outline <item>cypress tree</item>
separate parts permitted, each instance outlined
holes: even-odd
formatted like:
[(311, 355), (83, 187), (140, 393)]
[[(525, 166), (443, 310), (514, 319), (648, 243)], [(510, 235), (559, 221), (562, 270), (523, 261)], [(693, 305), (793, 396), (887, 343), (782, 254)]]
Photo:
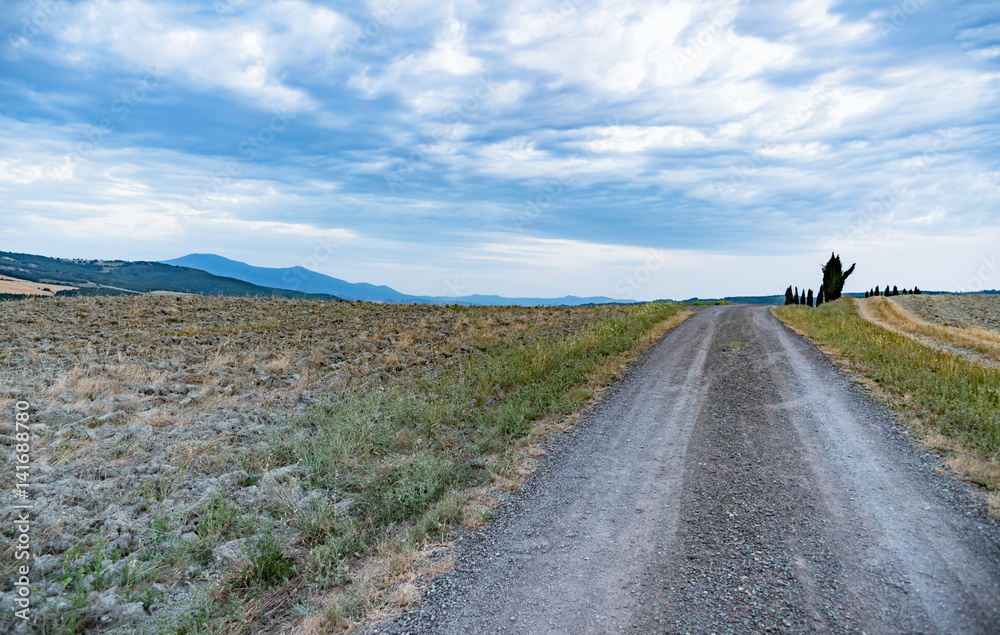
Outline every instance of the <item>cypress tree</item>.
[(870, 297), (870, 293), (871, 292), (867, 291), (865, 293), (865, 299), (869, 298)]
[(790, 286), (786, 289), (785, 294), (785, 305), (789, 305), (793, 304), (792, 295), (792, 287)]
[(921, 290), (917, 287), (915, 287), (914, 290), (914, 294), (922, 294)]
[(900, 295), (898, 290), (896, 286), (893, 286), (893, 290), (892, 294), (893, 296), (897, 296)]
[(876, 286), (874, 290), (874, 295), (877, 296), (881, 295), (880, 292), (880, 287), (878, 286)]
[(798, 305), (799, 303), (799, 296), (797, 286), (795, 286), (793, 292), (793, 304)]
[(823, 291), (822, 287), (821, 286), (817, 293), (816, 298), (816, 307), (818, 307), (824, 302)]
[(808, 291), (806, 301), (806, 305), (812, 307), (813, 305), (813, 290), (810, 288)]
[(841, 296), (846, 279), (853, 273), (856, 263), (851, 266), (847, 271), (843, 271), (842, 264), (839, 256), (832, 253), (830, 259), (826, 265), (822, 266), (823, 278), (823, 282), (822, 289), (824, 293), (824, 298), (827, 302), (836, 300)]
[(799, 304), (801, 305), (805, 305), (806, 303), (806, 294), (804, 289), (801, 293)]

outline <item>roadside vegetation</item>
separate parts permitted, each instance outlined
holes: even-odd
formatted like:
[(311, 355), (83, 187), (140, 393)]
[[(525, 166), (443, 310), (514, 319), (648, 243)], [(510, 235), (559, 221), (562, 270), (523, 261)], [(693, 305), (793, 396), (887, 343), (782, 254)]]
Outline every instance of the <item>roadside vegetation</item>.
[[(0, 402), (9, 411), (20, 398), (32, 402), (32, 460), (38, 473), (32, 494), (39, 510), (36, 552), (43, 556), (33, 574), (37, 632), (75, 633), (113, 628), (164, 633), (342, 631), (414, 602), (425, 582), (451, 566), (447, 543), (456, 529), (480, 527), (504, 492), (516, 488), (543, 452), (536, 443), (550, 431), (571, 427), (576, 412), (616, 378), (634, 356), (688, 314), (675, 304), (579, 307), (447, 307), (184, 296), (48, 298), (0, 304), (5, 350)], [(13, 572), (4, 570), (1, 592), (8, 600)], [(8, 553), (15, 537), (6, 531), (0, 538)]]
[[(859, 314), (864, 318), (886, 328), (915, 338), (933, 346), (942, 346), (968, 352), (987, 363), (1000, 364), (1000, 332), (984, 328), (948, 326), (928, 322), (910, 313), (896, 302), (895, 298), (891, 299), (874, 295), (859, 304)], [(949, 301), (953, 298), (944, 297), (937, 300)]]
[[(860, 300), (844, 298), (814, 309), (797, 305), (777, 307), (772, 312), (798, 332), (817, 342), (842, 363), (862, 376), (867, 386), (907, 420), (927, 445), (945, 454), (952, 465), (969, 479), (988, 490), (990, 503), (995, 513), (1000, 512), (1000, 368), (976, 362), (958, 353), (931, 346), (862, 318), (857, 311), (860, 302), (888, 302), (883, 298)], [(873, 309), (895, 313), (881, 304)]]

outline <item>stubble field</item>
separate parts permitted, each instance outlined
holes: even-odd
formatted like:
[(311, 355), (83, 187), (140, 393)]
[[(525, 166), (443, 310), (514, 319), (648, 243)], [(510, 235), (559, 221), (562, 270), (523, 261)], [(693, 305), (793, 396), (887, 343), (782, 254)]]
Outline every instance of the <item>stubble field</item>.
[(924, 320), (945, 326), (961, 328), (976, 328), (1000, 332), (1000, 294), (965, 294), (957, 295), (935, 294), (895, 296), (892, 299), (906, 310)]
[[(35, 632), (138, 629), (179, 632), (301, 629), (309, 633), (343, 628), (413, 601), (426, 574), (448, 566), (447, 553), (435, 546), (457, 526), (475, 527), (486, 519), (495, 493), (513, 485), (524, 470), (527, 444), (581, 407), (671, 320), (682, 319), (676, 305), (552, 308), (442, 307), (145, 294), (139, 297), (52, 298), (0, 303), (0, 402), (11, 423), (17, 402), (30, 403), (31, 430), (29, 498), (34, 506), (32, 590)], [(0, 539), (4, 554), (0, 600), (9, 607), (14, 594), (14, 533), (7, 525)], [(1, 438), (8, 468), (16, 461), (12, 422)], [(0, 499), (6, 510), (21, 501), (12, 478)]]

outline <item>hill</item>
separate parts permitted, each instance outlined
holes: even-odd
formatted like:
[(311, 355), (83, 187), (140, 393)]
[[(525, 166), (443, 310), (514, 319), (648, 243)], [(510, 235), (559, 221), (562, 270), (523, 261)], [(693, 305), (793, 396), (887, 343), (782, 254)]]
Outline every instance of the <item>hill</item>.
[(177, 267), (155, 262), (104, 261), (98, 260), (65, 259), (0, 251), (0, 274), (32, 282), (57, 284), (80, 287), (78, 289), (57, 292), (59, 296), (74, 295), (104, 295), (161, 291), (189, 293), (203, 295), (251, 296), (335, 300), (339, 298), (331, 294), (313, 294), (252, 284), (242, 280), (215, 275), (202, 270), (184, 267)]
[(216, 275), (227, 276), (255, 284), (312, 293), (326, 293), (350, 300), (401, 303), (428, 303), (433, 304), (549, 306), (567, 305), (571, 306), (616, 303), (631, 303), (631, 300), (618, 300), (604, 296), (592, 297), (565, 296), (558, 298), (532, 298), (528, 297), (512, 298), (494, 295), (444, 296), (419, 296), (404, 294), (387, 286), (364, 283), (352, 283), (298, 266), (286, 268), (270, 268), (254, 266), (213, 254), (190, 254), (179, 258), (162, 261), (163, 264), (199, 269)]
[(162, 261), (163, 264), (200, 270), (219, 276), (224, 276), (258, 285), (302, 292), (331, 294), (344, 299), (386, 302), (413, 302), (415, 298), (386, 287), (365, 283), (351, 283), (298, 266), (287, 268), (268, 268), (254, 266), (213, 254), (191, 254), (179, 258)]

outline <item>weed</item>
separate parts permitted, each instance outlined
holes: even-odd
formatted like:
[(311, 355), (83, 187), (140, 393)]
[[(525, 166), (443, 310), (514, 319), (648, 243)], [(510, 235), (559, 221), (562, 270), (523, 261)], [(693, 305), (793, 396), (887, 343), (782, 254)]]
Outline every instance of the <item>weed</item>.
[(239, 587), (266, 588), (286, 581), (294, 575), (295, 567), (293, 561), (282, 553), (283, 540), (271, 533), (267, 533), (244, 547), (244, 552), (248, 559), (240, 575), (234, 580), (234, 584)]
[(202, 540), (210, 540), (227, 539), (243, 533), (249, 523), (240, 517), (239, 507), (218, 493), (212, 493), (209, 502), (202, 511), (195, 531)]

